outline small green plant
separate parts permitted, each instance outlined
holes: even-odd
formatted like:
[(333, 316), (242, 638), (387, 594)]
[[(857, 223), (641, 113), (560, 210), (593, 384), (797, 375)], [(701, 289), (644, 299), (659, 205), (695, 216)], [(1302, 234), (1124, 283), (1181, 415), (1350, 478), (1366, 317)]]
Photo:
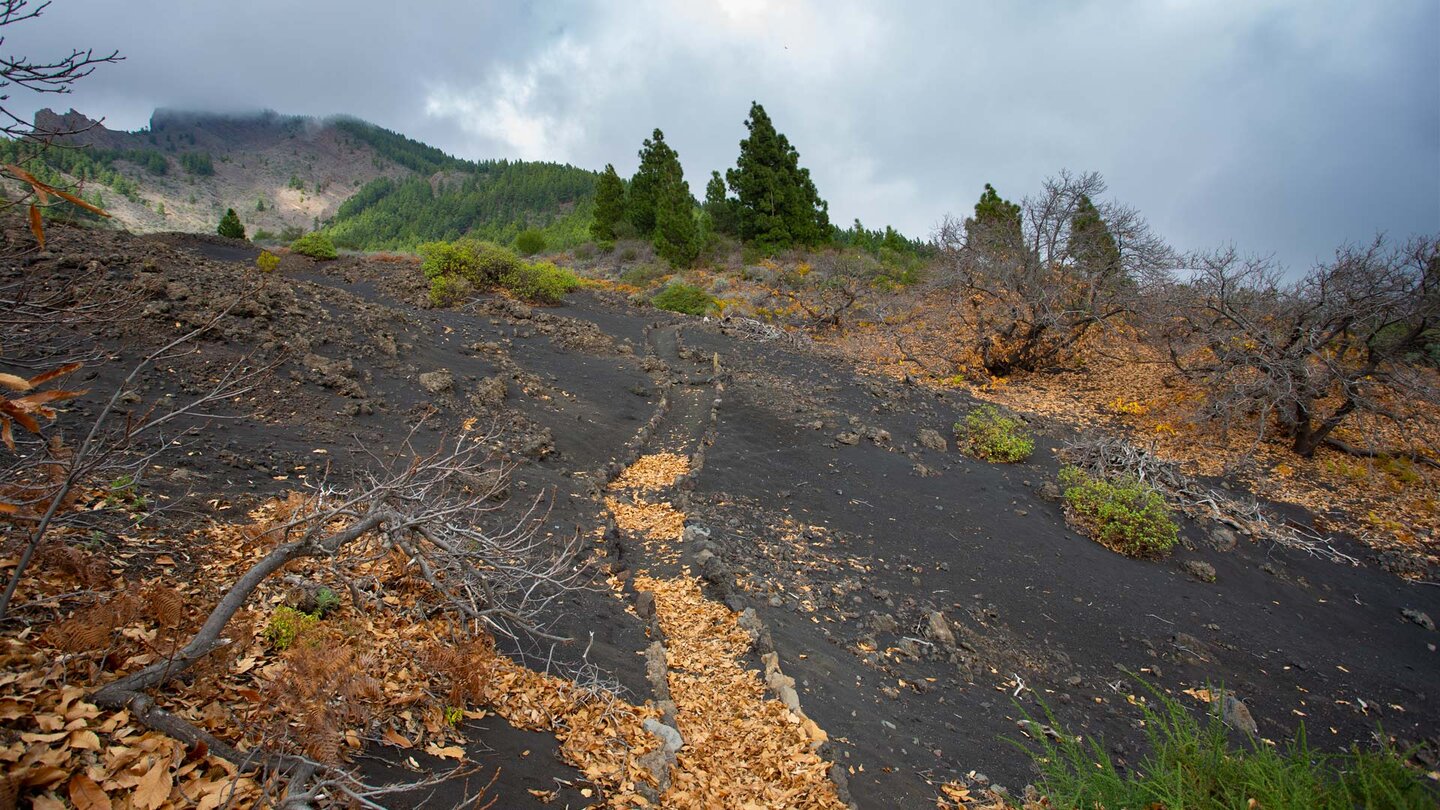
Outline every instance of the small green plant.
[(323, 618), (338, 609), (341, 601), (339, 595), (332, 589), (328, 587), (321, 587), (316, 592), (314, 597), (315, 609), (313, 615), (317, 618)]
[(315, 628), (320, 621), (317, 617), (283, 605), (275, 608), (270, 620), (263, 632), (263, 636), (269, 644), (277, 650), (283, 651), (291, 647), (298, 638)]
[(1010, 463), (1023, 461), (1033, 453), (1034, 441), (1020, 420), (1004, 415), (995, 406), (983, 405), (971, 411), (962, 422), (957, 422), (954, 427), (959, 446), (975, 457), (997, 462)]
[(461, 707), (448, 706), (443, 709), (443, 717), (445, 722), (453, 727), (458, 727), (464, 719), (464, 711)]
[(329, 260), (337, 258), (338, 254), (334, 245), (330, 238), (321, 232), (310, 232), (291, 242), (290, 248), (293, 252), (313, 258), (323, 260)]
[(104, 501), (107, 506), (134, 512), (144, 512), (148, 507), (147, 499), (139, 492), (138, 482), (132, 475), (123, 474), (109, 484), (104, 495)]
[(1025, 728), (1038, 730), (1030, 743), (1008, 740), (1034, 760), (1042, 775), (1036, 786), (1053, 807), (1114, 808), (1185, 808), (1189, 810), (1228, 810), (1232, 808), (1289, 808), (1311, 810), (1353, 810), (1357, 808), (1434, 808), (1439, 797), (1405, 761), (1407, 755), (1386, 744), (1375, 751), (1356, 748), (1345, 754), (1328, 754), (1309, 749), (1303, 723), (1294, 741), (1280, 748), (1255, 739), (1239, 747), (1230, 745), (1228, 731), (1222, 719), (1212, 710), (1203, 724), (1175, 699), (1142, 682), (1158, 704), (1139, 703), (1148, 744), (1142, 761), (1121, 771), (1113, 762), (1103, 739), (1077, 737), (1060, 728), (1048, 706), (1043, 707), (1048, 726), (1039, 723), (1022, 708)]
[(1060, 479), (1066, 504), (1074, 520), (1096, 541), (1117, 552), (1134, 557), (1160, 556), (1168, 552), (1177, 541), (1178, 529), (1169, 512), (1164, 498), (1157, 490), (1132, 477), (1109, 479), (1092, 476), (1073, 466), (1061, 468)]
[(702, 315), (716, 307), (716, 299), (698, 287), (680, 282), (676, 282), (668, 285), (651, 299), (652, 305), (659, 309), (697, 316)]
[(547, 243), (544, 234), (536, 229), (527, 229), (519, 233), (515, 240), (515, 247), (523, 256), (532, 256), (545, 250)]
[(565, 295), (580, 286), (580, 281), (573, 273), (550, 262), (524, 263), (502, 278), (501, 285), (517, 297), (534, 303), (557, 304), (562, 302)]
[(265, 249), (256, 259), (255, 264), (260, 271), (267, 274), (272, 272), (278, 267), (280, 260), (277, 255)]

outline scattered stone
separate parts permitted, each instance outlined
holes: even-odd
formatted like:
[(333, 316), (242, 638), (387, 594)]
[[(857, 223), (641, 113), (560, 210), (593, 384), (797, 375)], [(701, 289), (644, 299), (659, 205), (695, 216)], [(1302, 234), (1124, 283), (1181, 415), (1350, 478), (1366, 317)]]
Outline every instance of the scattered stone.
[(663, 749), (671, 753), (679, 751), (684, 745), (683, 738), (678, 730), (653, 718), (647, 718), (642, 724), (644, 729), (660, 739)]
[(1050, 481), (1046, 481), (1038, 488), (1037, 492), (1042, 498), (1052, 501), (1058, 501), (1063, 498), (1063, 494), (1059, 486), (1054, 482)]
[(1249, 736), (1255, 736), (1258, 732), (1258, 726), (1245, 703), (1227, 692), (1221, 699), (1221, 718), (1225, 724), (1244, 733)]
[(1238, 536), (1231, 528), (1221, 525), (1217, 525), (1208, 531), (1207, 538), (1211, 546), (1220, 551), (1232, 551), (1238, 543)]
[(886, 613), (871, 613), (868, 619), (868, 625), (872, 632), (879, 633), (895, 633), (898, 629), (898, 623), (893, 615)]
[(934, 611), (929, 614), (927, 621), (927, 634), (930, 638), (948, 649), (955, 647), (955, 638), (948, 621), (940, 611)]
[(1180, 567), (1188, 574), (1192, 577), (1198, 580), (1209, 583), (1213, 583), (1217, 580), (1217, 576), (1214, 566), (1204, 561), (1191, 559), (1183, 561)]
[(497, 408), (505, 401), (508, 391), (504, 379), (498, 376), (491, 376), (482, 380), (477, 384), (474, 396), (475, 401), (482, 409)]
[(451, 372), (447, 369), (442, 369), (437, 371), (421, 373), (419, 377), (419, 383), (424, 390), (433, 395), (441, 394), (451, 390), (453, 386), (453, 378)]
[(835, 440), (843, 445), (852, 446), (857, 445), (862, 437), (858, 433), (846, 431), (836, 435)]
[(1403, 617), (1428, 631), (1435, 632), (1436, 626), (1434, 622), (1428, 614), (1412, 608), (1406, 608), (1401, 611)]
[(942, 434), (935, 430), (930, 428), (922, 428), (917, 432), (916, 437), (917, 442), (923, 447), (940, 452), (946, 452), (948, 449), (948, 441)]

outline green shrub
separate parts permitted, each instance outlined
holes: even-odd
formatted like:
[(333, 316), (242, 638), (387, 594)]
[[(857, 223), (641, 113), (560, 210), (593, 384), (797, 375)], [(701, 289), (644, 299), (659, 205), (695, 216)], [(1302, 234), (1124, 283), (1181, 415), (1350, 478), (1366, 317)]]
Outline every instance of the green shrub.
[(573, 273), (550, 262), (523, 263), (501, 279), (501, 285), (518, 298), (536, 303), (549, 304), (557, 304), (562, 302), (565, 295), (580, 286), (580, 281)]
[(458, 276), (465, 279), (477, 288), (487, 288), (500, 284), (503, 278), (515, 272), (523, 263), (513, 251), (493, 243), (465, 238), (451, 242), (428, 242), (419, 246), (423, 270), (428, 278), (433, 279), (443, 275)]
[(650, 300), (656, 308), (684, 314), (699, 316), (704, 314), (716, 306), (716, 299), (698, 287), (680, 282), (676, 282), (668, 285)]
[(621, 282), (629, 286), (644, 289), (649, 287), (656, 281), (670, 274), (670, 270), (664, 264), (648, 262), (632, 266), (622, 271), (619, 275)]
[(1059, 473), (1065, 501), (1077, 523), (1096, 541), (1120, 553), (1136, 557), (1164, 555), (1177, 541), (1178, 529), (1171, 517), (1164, 498), (1157, 490), (1136, 479), (1127, 476), (1111, 480), (1092, 476), (1072, 466), (1065, 466)]
[(1004, 415), (994, 406), (984, 405), (971, 411), (962, 422), (957, 422), (954, 427), (958, 440), (958, 445), (975, 457), (997, 462), (1011, 463), (1023, 461), (1031, 455), (1034, 449), (1034, 441), (1020, 420)]
[(576, 260), (583, 261), (587, 261), (594, 258), (597, 254), (598, 250), (596, 243), (592, 241), (579, 244), (574, 250), (574, 256)]
[(277, 650), (287, 650), (299, 637), (318, 626), (319, 618), (284, 605), (276, 608), (263, 632), (264, 638)]
[(302, 236), (291, 243), (290, 248), (292, 252), (307, 256), (315, 259), (328, 260), (337, 258), (337, 252), (335, 246), (328, 236), (319, 232), (312, 232)]
[(429, 293), (429, 299), (432, 305), (440, 307), (452, 306), (468, 299), (474, 293), (474, 286), (465, 278), (452, 275), (442, 275), (431, 279)]
[(1156, 708), (1140, 703), (1148, 745), (1143, 760), (1121, 771), (1112, 761), (1104, 739), (1077, 736), (1059, 728), (1047, 706), (1045, 712), (1053, 738), (1028, 713), (1024, 725), (1037, 731), (1029, 743), (1009, 741), (1033, 758), (1041, 773), (1037, 787), (1053, 807), (1114, 808), (1185, 808), (1189, 810), (1226, 810), (1246, 807), (1303, 810), (1353, 810), (1357, 808), (1434, 808), (1440, 797), (1404, 762), (1407, 756), (1387, 744), (1377, 750), (1354, 749), (1341, 755), (1309, 750), (1303, 724), (1295, 740), (1280, 748), (1255, 739), (1240, 747), (1230, 745), (1225, 723), (1212, 711), (1203, 724), (1174, 699), (1144, 683), (1159, 704)]
[(527, 229), (519, 233), (515, 240), (516, 249), (524, 256), (532, 256), (546, 249), (546, 239), (544, 234), (536, 229)]

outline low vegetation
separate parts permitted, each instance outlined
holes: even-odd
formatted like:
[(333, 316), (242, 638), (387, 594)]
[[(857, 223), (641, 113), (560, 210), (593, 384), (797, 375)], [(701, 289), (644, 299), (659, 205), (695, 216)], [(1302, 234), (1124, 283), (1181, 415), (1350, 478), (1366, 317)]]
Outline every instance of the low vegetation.
[[(1042, 775), (1036, 786), (1053, 807), (1102, 808), (1185, 808), (1189, 810), (1229, 810), (1233, 808), (1266, 808), (1272, 810), (1351, 810), (1355, 808), (1432, 809), (1438, 798), (1404, 762), (1405, 758), (1387, 745), (1377, 750), (1354, 749), (1344, 754), (1326, 754), (1309, 748), (1303, 724), (1294, 740), (1280, 748), (1252, 738), (1240, 746), (1230, 744), (1230, 730), (1214, 711), (1202, 722), (1176, 700), (1150, 687), (1158, 707), (1139, 702), (1149, 748), (1136, 766), (1121, 769), (1112, 759), (1104, 739), (1083, 738), (1055, 728), (1055, 719), (1046, 712), (1049, 726), (1027, 717), (1025, 728), (1037, 730), (1029, 744), (1015, 743), (1033, 758)], [(1204, 691), (1213, 700), (1234, 699)]]
[(1130, 477), (1103, 478), (1089, 475), (1075, 467), (1067, 466), (1061, 469), (1060, 478), (1066, 505), (1073, 520), (1093, 539), (1112, 550), (1132, 557), (1155, 557), (1167, 553), (1177, 541), (1178, 530), (1162, 495), (1149, 485)]
[(959, 447), (975, 457), (995, 462), (1012, 463), (1024, 461), (1034, 452), (1034, 441), (1021, 420), (1002, 414), (994, 405), (983, 405), (971, 411), (963, 421), (955, 423), (955, 430)]
[(292, 252), (319, 260), (329, 260), (337, 258), (338, 254), (335, 245), (328, 236), (321, 232), (312, 232), (302, 236), (291, 243), (290, 248)]
[(715, 307), (716, 303), (715, 299), (699, 287), (681, 282), (673, 282), (651, 298), (652, 305), (659, 309), (696, 316), (704, 315)]
[(550, 262), (526, 262), (510, 250), (495, 244), (472, 239), (463, 239), (450, 242), (429, 242), (420, 246), (422, 270), (430, 282), (429, 300), (436, 306), (450, 306), (465, 300), (478, 291), (501, 287), (520, 299), (541, 304), (557, 304), (563, 301), (564, 295), (579, 287), (580, 281), (573, 273)]

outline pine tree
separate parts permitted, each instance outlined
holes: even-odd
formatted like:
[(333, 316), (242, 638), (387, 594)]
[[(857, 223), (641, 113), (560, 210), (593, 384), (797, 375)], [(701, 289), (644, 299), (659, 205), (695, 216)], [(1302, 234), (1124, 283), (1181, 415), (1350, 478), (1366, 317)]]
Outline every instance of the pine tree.
[(596, 184), (594, 208), (594, 218), (590, 226), (590, 234), (596, 241), (613, 242), (617, 237), (614, 226), (625, 218), (625, 186), (612, 165), (607, 164), (605, 171), (601, 174)]
[(665, 143), (663, 132), (657, 128), (652, 132), (652, 138), (645, 140), (639, 153), (640, 165), (630, 183), (627, 202), (627, 217), (641, 236), (650, 236), (656, 228), (658, 193), (667, 173), (679, 170), (678, 154)]
[(778, 133), (762, 106), (752, 101), (749, 119), (745, 122), (750, 135), (740, 143), (740, 152), (736, 168), (726, 172), (727, 182), (738, 198), (737, 212), (739, 236), (771, 252), (796, 244), (817, 245), (829, 238), (831, 227), (828, 217), (828, 204), (820, 198), (808, 170), (799, 166), (798, 153), (783, 134)]
[(217, 229), (217, 233), (222, 237), (244, 239), (245, 237), (245, 230), (238, 216), (233, 208), (228, 208), (219, 223)]
[(657, 253), (674, 267), (681, 268), (692, 265), (700, 253), (701, 238), (693, 210), (694, 202), (677, 160), (661, 176), (655, 190), (655, 223), (653, 243)]
[(1109, 276), (1119, 270), (1120, 256), (1116, 240), (1088, 195), (1081, 194), (1077, 201), (1075, 210), (1071, 217), (1069, 243), (1069, 253), (1082, 272), (1093, 277)]
[(734, 200), (728, 197), (724, 179), (718, 171), (712, 171), (711, 177), (707, 184), (704, 210), (709, 216), (715, 231), (727, 234), (736, 234), (738, 223)]
[(967, 239), (985, 250), (1018, 249), (1023, 245), (1023, 239), (1020, 206), (1002, 198), (990, 183), (986, 183), (981, 196), (975, 207), (975, 216), (965, 221)]

